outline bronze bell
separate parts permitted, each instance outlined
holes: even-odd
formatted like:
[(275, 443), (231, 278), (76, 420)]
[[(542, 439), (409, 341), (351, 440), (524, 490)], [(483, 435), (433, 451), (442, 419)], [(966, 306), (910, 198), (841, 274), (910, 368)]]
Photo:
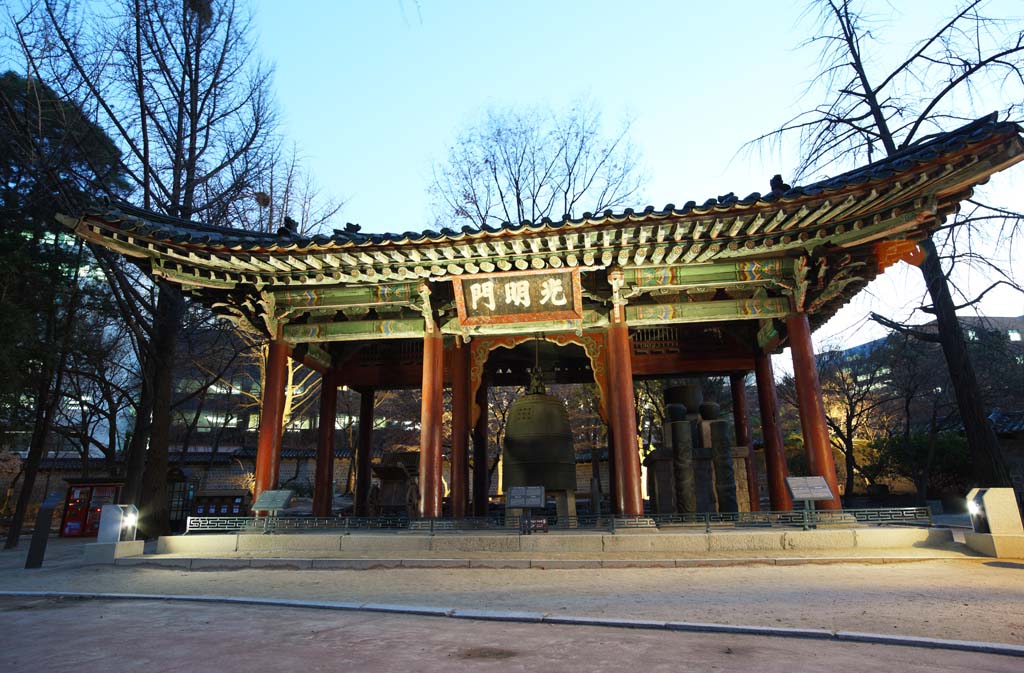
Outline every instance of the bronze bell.
[(547, 491), (574, 491), (576, 487), (575, 454), (573, 447), (573, 437), (567, 413), (563, 404), (559, 399), (546, 394), (539, 372), (535, 370), (528, 394), (516, 400), (509, 409), (503, 449), (503, 480), (505, 488), (516, 486), (544, 486)]

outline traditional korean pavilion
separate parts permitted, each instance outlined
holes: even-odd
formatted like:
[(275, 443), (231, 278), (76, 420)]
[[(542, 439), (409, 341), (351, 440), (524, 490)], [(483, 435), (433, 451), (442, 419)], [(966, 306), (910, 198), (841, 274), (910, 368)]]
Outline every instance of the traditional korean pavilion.
[[(885, 159), (817, 183), (791, 188), (775, 179), (771, 192), (620, 212), (585, 213), (579, 218), (394, 234), (368, 234), (351, 225), (330, 235), (301, 236), (289, 231), (258, 233), (173, 219), (123, 206), (92, 209), (70, 224), (81, 238), (127, 256), (154, 278), (169, 282), (242, 329), (269, 341), (256, 471), (256, 493), (277, 486), (287, 357), (297, 358), (324, 375), (314, 514), (330, 515), (333, 422), (337, 387), (346, 385), (363, 393), (361, 431), (372, 427), (374, 389), (421, 388), (419, 514), (427, 519), (442, 516), (442, 391), (448, 385), (452, 392), (450, 515), (487, 513), (486, 386), (527, 382), (518, 347), (539, 338), (559, 346), (558, 382), (595, 381), (600, 391), (600, 412), (610, 429), (613, 508), (623, 517), (643, 514), (633, 380), (694, 375), (731, 375), (737, 407), (737, 443), (749, 442), (741, 391), (744, 373), (756, 372), (772, 510), (791, 509), (770, 355), (788, 346), (792, 351), (803, 435), (810, 472), (823, 477), (839, 493), (810, 335), (880, 272), (899, 261), (920, 262), (918, 241), (937, 228), (981, 182), (1024, 158), (1021, 129), (992, 115), (950, 132), (938, 134)], [(359, 441), (356, 513), (365, 513), (369, 476), (368, 441)], [(839, 508), (838, 498), (819, 506)], [(470, 476), (469, 451), (476, 465)]]

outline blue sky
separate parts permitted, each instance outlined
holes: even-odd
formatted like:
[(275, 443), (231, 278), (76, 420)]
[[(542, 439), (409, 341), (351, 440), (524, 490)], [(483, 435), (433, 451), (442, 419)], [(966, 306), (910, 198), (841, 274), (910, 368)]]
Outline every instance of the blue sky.
[[(478, 120), (489, 106), (563, 108), (582, 98), (599, 109), (609, 130), (631, 120), (630, 136), (641, 155), (648, 179), (637, 206), (699, 201), (730, 192), (766, 191), (772, 174), (790, 175), (798, 157), (792, 147), (773, 154), (737, 154), (743, 143), (776, 126), (818, 98), (800, 99), (818, 68), (816, 50), (797, 48), (814, 27), (813, 17), (804, 15), (804, 3), (646, 1), (623, 2), (401, 0), (313, 2), (256, 1), (257, 49), (273, 66), (284, 135), (295, 142), (322, 190), (346, 201), (340, 220), (361, 223), (366, 231), (422, 230), (433, 221), (428, 190), (434, 163), (443, 161), (460, 130)], [(820, 342), (835, 338), (855, 343), (878, 335), (862, 318), (871, 307), (904, 319), (923, 293), (918, 273), (899, 270), (884, 275), (815, 337)], [(885, 5), (881, 20), (892, 16), (907, 29), (932, 27), (953, 3), (900, 1)], [(990, 314), (1024, 314), (1024, 298), (1006, 293), (985, 305)], [(878, 51), (879, 68), (902, 53), (907, 35), (885, 33), (891, 51)], [(1024, 208), (1014, 186), (1024, 184), (1024, 178), (1011, 175), (993, 185)], [(1017, 1), (1000, 4), (1020, 14)]]

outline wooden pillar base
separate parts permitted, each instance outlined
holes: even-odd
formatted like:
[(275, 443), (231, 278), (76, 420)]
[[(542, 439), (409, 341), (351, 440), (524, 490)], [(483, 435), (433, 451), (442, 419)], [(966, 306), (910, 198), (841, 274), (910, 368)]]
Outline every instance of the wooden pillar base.
[(746, 399), (745, 374), (731, 374), (730, 381), (736, 440), (736, 445), (748, 448), (746, 463), (747, 488), (750, 505), (750, 511), (760, 511), (760, 503), (757, 469), (747, 409)]
[(469, 394), (469, 345), (457, 345), (451, 352), (452, 420), (450, 471), (450, 489), (451, 515), (455, 518), (461, 518), (466, 515), (468, 500), (468, 450), (470, 405)]
[(271, 490), (277, 487), (279, 473), (284, 404), (289, 348), (284, 341), (271, 341), (268, 347), (268, 354), (264, 384), (261, 394), (261, 410), (255, 472), (254, 497), (254, 502), (264, 490)]
[(442, 516), (442, 497), (443, 499), (441, 430), (443, 406), (443, 337), (438, 331), (427, 333), (424, 337), (423, 359), (420, 454), (419, 459), (419, 513), (422, 518), (438, 518)]
[(312, 507), (314, 516), (329, 517), (332, 513), (334, 469), (334, 441), (337, 412), (337, 383), (332, 369), (321, 376), (319, 427), (314, 486), (314, 493)]
[(816, 508), (832, 510), (841, 509), (837, 478), (816, 362), (815, 361), (808, 318), (805, 313), (794, 313), (787, 318), (787, 328), (793, 361), (797, 398), (806, 454), (811, 475), (824, 477), (835, 496), (833, 500), (816, 502)]
[(482, 381), (477, 391), (476, 402), (480, 410), (480, 415), (472, 431), (473, 454), (472, 497), (473, 515), (477, 517), (483, 517), (488, 515), (489, 498), (488, 451), (488, 389), (486, 381)]
[(778, 418), (778, 403), (770, 355), (759, 351), (755, 355), (755, 372), (761, 416), (768, 487), (772, 511), (792, 511), (792, 500), (785, 483), (788, 473), (782, 436)]
[(616, 513), (627, 517), (643, 515), (643, 507), (637, 439), (636, 416), (632, 377), (631, 350), (627, 324), (621, 322), (610, 325), (608, 332), (608, 363), (611, 376), (612, 421), (614, 460), (615, 502)]
[(359, 426), (356, 455), (355, 516), (369, 517), (369, 492), (371, 480), (372, 444), (372, 432), (374, 419), (375, 392), (372, 388), (360, 391), (360, 407)]

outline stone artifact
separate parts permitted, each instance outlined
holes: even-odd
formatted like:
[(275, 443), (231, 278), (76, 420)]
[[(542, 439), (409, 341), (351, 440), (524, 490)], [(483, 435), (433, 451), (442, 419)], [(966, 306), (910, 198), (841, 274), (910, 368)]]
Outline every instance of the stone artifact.
[(528, 394), (514, 401), (509, 410), (503, 449), (503, 483), (505, 488), (517, 486), (543, 486), (548, 493), (555, 496), (559, 518), (575, 516), (576, 465), (572, 434), (566, 410), (559, 399), (546, 394), (540, 372), (535, 369)]
[(693, 402), (690, 387), (679, 386), (665, 389), (666, 406), (665, 411), (665, 444), (672, 450), (672, 465), (675, 496), (675, 511), (679, 513), (693, 513), (697, 511), (695, 480), (692, 458), (693, 432), (687, 405), (684, 400), (689, 399)]
[[(721, 411), (718, 404), (703, 401), (700, 387), (697, 383), (668, 387), (664, 392), (666, 404), (665, 409), (664, 444), (671, 449), (674, 492), (674, 511), (679, 513), (710, 512), (738, 512), (735, 471), (733, 465), (733, 437), (728, 421), (718, 419)], [(652, 461), (650, 467), (657, 469), (662, 461)], [(664, 498), (659, 497), (658, 512), (662, 511)]]
[(715, 488), (719, 512), (738, 512), (737, 493), (737, 487), (733, 464), (733, 434), (727, 421), (719, 419), (706, 421), (709, 425), (714, 473)]
[(673, 461), (674, 457), (670, 444), (664, 444), (648, 454), (642, 464), (647, 467), (647, 485), (651, 508), (654, 513), (672, 513), (677, 511), (676, 504)]

